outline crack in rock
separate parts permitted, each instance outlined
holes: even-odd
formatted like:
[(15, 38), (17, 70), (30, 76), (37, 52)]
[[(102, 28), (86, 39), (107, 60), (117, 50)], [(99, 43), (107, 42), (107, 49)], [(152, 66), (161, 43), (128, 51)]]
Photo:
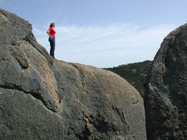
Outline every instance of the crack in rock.
[(24, 94), (29, 94), (33, 96), (34, 98), (40, 100), (46, 108), (54, 113), (57, 113), (57, 110), (52, 108), (49, 108), (46, 101), (45, 100), (40, 94), (41, 93), (29, 92), (28, 92), (24, 90), (19, 86), (15, 85), (1, 85), (0, 83), (0, 88), (7, 89), (16, 90), (26, 93)]

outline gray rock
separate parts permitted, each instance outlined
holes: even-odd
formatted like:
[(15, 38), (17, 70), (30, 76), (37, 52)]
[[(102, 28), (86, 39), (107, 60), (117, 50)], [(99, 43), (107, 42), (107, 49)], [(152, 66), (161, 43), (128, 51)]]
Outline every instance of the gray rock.
[(185, 24), (170, 33), (164, 40), (155, 58), (151, 69), (149, 75), (146, 86), (145, 102), (146, 116), (146, 120), (147, 134), (148, 140), (186, 140), (187, 136), (187, 24)]
[(66, 140), (70, 135), (74, 140), (78, 136), (79, 139), (83, 139), (98, 140), (102, 139), (105, 140), (124, 140), (128, 139), (133, 140), (135, 139), (142, 140), (146, 139), (144, 128), (144, 117), (140, 117), (144, 115), (144, 107), (141, 105), (143, 102), (140, 96), (137, 91), (122, 78), (111, 72), (93, 67), (77, 64), (69, 64), (62, 62), (55, 62), (53, 66), (53, 70), (58, 84), (58, 89), (59, 99), (63, 101), (63, 117), (65, 121), (65, 126)]
[(32, 31), (31, 25), (26, 21), (7, 11), (0, 9), (0, 57), (0, 131), (0, 139), (7, 140), (47, 140), (107, 140), (146, 140), (145, 123), (145, 119), (143, 101), (138, 92), (128, 83), (122, 78), (111, 72), (90, 66), (68, 63), (53, 59), (43, 47), (37, 43)]

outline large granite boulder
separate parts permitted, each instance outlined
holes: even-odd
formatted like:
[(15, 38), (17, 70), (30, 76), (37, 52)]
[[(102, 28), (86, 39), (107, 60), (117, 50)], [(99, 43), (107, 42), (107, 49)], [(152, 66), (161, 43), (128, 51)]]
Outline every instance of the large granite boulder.
[(0, 9), (0, 84), (0, 139), (7, 140), (63, 140), (146, 140), (145, 121), (144, 108), (143, 101), (138, 92), (128, 83), (122, 78), (111, 72), (93, 67), (79, 64), (75, 64), (58, 61), (52, 58), (42, 46), (37, 43), (32, 33), (32, 27), (28, 22), (7, 11)]
[(146, 118), (147, 136), (148, 140), (187, 140), (187, 24), (185, 24), (170, 33), (164, 40), (155, 58), (151, 69), (149, 75), (146, 86), (145, 102)]

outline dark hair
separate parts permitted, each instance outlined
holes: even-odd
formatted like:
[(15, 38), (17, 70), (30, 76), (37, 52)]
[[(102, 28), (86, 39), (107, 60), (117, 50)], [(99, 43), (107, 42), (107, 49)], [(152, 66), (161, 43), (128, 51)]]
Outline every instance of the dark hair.
[(54, 26), (55, 23), (53, 21), (50, 25), (50, 27)]

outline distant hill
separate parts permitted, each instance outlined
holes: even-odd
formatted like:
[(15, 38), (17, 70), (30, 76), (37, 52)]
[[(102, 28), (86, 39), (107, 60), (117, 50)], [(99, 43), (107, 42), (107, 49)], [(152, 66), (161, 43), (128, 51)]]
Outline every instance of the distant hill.
[(109, 68), (104, 68), (111, 71), (119, 75), (124, 78), (133, 86), (138, 90), (142, 97), (144, 96), (144, 86), (143, 86), (146, 80), (147, 73), (151, 66), (152, 62), (153, 61), (146, 61), (142, 62), (134, 63), (123, 65), (121, 65), (117, 67)]

